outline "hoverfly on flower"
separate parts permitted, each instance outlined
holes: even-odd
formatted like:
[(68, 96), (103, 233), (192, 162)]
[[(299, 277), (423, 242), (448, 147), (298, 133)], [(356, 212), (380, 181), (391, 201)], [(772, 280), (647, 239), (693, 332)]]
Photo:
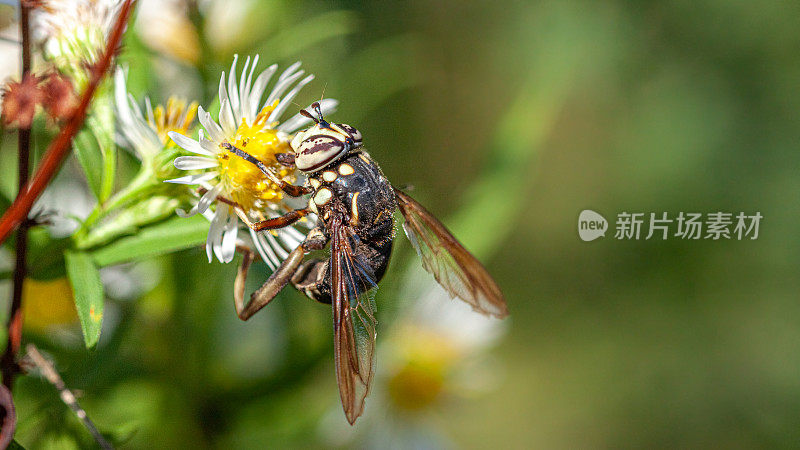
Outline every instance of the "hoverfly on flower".
[[(247, 251), (235, 284), (235, 305), (238, 316), (245, 321), (266, 305), (289, 283), (312, 299), (332, 305), (336, 374), (345, 415), (352, 425), (361, 414), (375, 371), (375, 343), (377, 327), (374, 293), (387, 268), (395, 234), (393, 213), (398, 207), (405, 220), (402, 227), (422, 259), (423, 266), (453, 298), (459, 297), (479, 313), (500, 318), (508, 314), (503, 294), (481, 263), (465, 249), (441, 223), (422, 206), (387, 180), (377, 164), (364, 149), (361, 133), (350, 125), (327, 122), (320, 103), (313, 103), (314, 114), (302, 109), (300, 114), (315, 122), (310, 128), (294, 135), (289, 152), (271, 155), (275, 160), (265, 159), (232, 142), (222, 144), (227, 154), (255, 167), (262, 173), (264, 180), (291, 197), (309, 196), (308, 205), (262, 221), (251, 222), (244, 207), (232, 203), (234, 211), (255, 231), (286, 229), (309, 215), (318, 217), (317, 224), (245, 304), (244, 297), (244, 280), (254, 256)], [(302, 186), (292, 185), (275, 168), (279, 166), (299, 169), (307, 178)], [(329, 243), (331, 255), (326, 259), (304, 259), (308, 253), (324, 249)]]

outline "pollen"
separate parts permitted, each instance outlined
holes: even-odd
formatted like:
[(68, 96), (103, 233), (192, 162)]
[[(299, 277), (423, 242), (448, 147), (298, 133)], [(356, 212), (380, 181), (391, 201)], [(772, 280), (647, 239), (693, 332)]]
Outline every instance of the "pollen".
[(169, 97), (166, 107), (159, 105), (154, 109), (152, 117), (148, 117), (148, 122), (154, 127), (161, 141), (165, 145), (176, 145), (168, 136), (168, 132), (173, 131), (186, 135), (192, 124), (197, 112), (198, 102), (193, 102), (187, 105), (186, 101), (175, 97)]
[[(278, 203), (282, 198), (283, 193), (278, 186), (268, 180), (256, 165), (228, 152), (218, 153), (220, 175), (223, 182), (227, 184), (231, 199), (248, 209), (259, 208), (270, 202)], [(252, 124), (247, 123), (246, 118), (242, 120), (231, 143), (264, 163), (280, 179), (289, 183), (296, 182), (294, 171), (278, 163), (275, 157), (276, 153), (284, 153), (292, 151), (288, 143), (281, 139), (271, 123), (267, 122), (269, 115), (279, 105), (277, 101), (270, 105), (265, 107), (256, 117)]]

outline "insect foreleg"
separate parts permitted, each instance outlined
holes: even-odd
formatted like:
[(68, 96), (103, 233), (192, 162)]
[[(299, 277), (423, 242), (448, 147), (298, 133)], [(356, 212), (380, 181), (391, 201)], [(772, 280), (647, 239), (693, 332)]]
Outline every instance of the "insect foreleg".
[(240, 219), (250, 228), (257, 231), (269, 230), (283, 228), (294, 223), (311, 212), (309, 209), (302, 209), (290, 211), (289, 213), (273, 218), (257, 222), (252, 222), (242, 208), (238, 207), (235, 210)]
[(278, 178), (264, 163), (248, 153), (236, 147), (229, 143), (225, 142), (221, 144), (221, 145), (232, 153), (242, 158), (258, 167), (263, 174), (273, 183), (277, 185), (284, 192), (289, 196), (296, 197), (310, 193), (314, 190), (308, 187), (306, 187), (293, 185)]

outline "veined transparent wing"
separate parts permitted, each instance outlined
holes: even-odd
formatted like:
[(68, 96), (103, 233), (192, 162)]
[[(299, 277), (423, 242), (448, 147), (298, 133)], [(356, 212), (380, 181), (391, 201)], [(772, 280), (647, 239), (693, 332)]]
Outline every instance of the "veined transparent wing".
[(457, 297), (469, 304), (478, 312), (500, 318), (507, 316), (508, 312), (504, 297), (498, 286), (481, 263), (460, 244), (445, 226), (416, 201), (398, 189), (394, 188), (400, 210), (405, 220), (402, 227), (422, 260), (423, 267), (430, 272), (452, 297)]
[(331, 275), (332, 303), (334, 327), (334, 344), (336, 373), (342, 404), (348, 421), (351, 425), (363, 413), (365, 401), (375, 371), (375, 345), (377, 325), (374, 293), (376, 286), (373, 275), (366, 265), (354, 254), (350, 239), (355, 238), (345, 226), (335, 222), (331, 229)]

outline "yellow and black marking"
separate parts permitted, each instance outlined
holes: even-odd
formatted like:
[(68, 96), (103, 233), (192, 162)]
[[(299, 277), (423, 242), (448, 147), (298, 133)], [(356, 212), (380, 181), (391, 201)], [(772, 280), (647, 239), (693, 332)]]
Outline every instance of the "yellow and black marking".
[(330, 183), (336, 180), (337, 176), (336, 172), (330, 171), (324, 171), (322, 175), (323, 180), (328, 183)]

